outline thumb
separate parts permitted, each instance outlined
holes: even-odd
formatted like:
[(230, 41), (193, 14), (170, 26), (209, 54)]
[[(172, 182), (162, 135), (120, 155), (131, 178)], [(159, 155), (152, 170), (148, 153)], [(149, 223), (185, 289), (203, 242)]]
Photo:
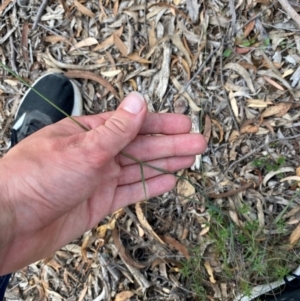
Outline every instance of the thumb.
[(105, 124), (98, 127), (87, 133), (93, 136), (91, 141), (98, 141), (97, 145), (105, 153), (101, 154), (106, 158), (111, 158), (115, 156), (136, 137), (142, 125), (147, 114), (147, 104), (143, 96), (137, 92), (132, 92), (124, 99), (116, 111), (105, 123)]

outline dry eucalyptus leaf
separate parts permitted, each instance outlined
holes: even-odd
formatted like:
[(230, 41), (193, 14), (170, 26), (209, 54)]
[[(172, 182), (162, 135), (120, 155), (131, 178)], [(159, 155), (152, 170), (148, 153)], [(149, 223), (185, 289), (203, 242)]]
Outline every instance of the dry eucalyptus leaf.
[(148, 222), (145, 216), (141, 207), (141, 205), (139, 201), (135, 206), (137, 217), (142, 226), (147, 230), (150, 234), (154, 238), (161, 243), (164, 244), (164, 243), (161, 239), (154, 231)]
[(120, 39), (118, 35), (114, 33), (114, 41), (115, 45), (119, 50), (123, 56), (127, 56), (128, 52), (128, 49), (124, 42)]
[(135, 61), (141, 64), (151, 64), (152, 62), (143, 58), (138, 55), (138, 53), (133, 53), (127, 56), (130, 60)]
[(212, 126), (211, 120), (208, 114), (206, 114), (205, 117), (205, 122), (203, 134), (205, 138), (207, 143), (209, 142), (211, 136)]
[(98, 44), (98, 42), (95, 38), (91, 37), (89, 37), (87, 38), (82, 40), (74, 45), (70, 50), (71, 51), (72, 51), (79, 48), (84, 47), (92, 46), (93, 45)]
[(241, 127), (240, 131), (242, 134), (245, 133), (254, 133), (258, 132), (259, 128), (260, 127), (252, 124), (246, 124), (246, 125)]
[(199, 21), (199, 12), (200, 4), (198, 4), (198, 0), (186, 0), (187, 9), (190, 17), (193, 23), (195, 23)]
[(262, 114), (261, 116), (264, 117), (269, 117), (275, 115), (276, 115), (279, 117), (280, 117), (287, 113), (293, 104), (289, 103), (281, 102), (283, 103), (279, 103), (273, 106), (271, 106), (265, 109)]
[(195, 193), (195, 189), (193, 185), (189, 183), (190, 182), (184, 179), (180, 179), (177, 183), (177, 192), (179, 196), (186, 197), (192, 197)]
[(115, 33), (104, 40), (104, 41), (99, 44), (94, 48), (93, 47), (93, 51), (103, 50), (107, 49), (113, 45), (114, 45), (114, 35), (117, 35), (119, 37), (122, 35), (123, 31), (123, 26), (114, 32)]
[(238, 107), (236, 97), (235, 99), (234, 94), (231, 90), (229, 93), (229, 98), (232, 109), (233, 112), (236, 118), (238, 118)]
[(224, 131), (221, 125), (217, 120), (211, 119), (212, 123), (219, 129), (219, 135), (220, 133), (219, 138), (219, 143), (223, 141), (224, 135)]
[(119, 231), (118, 231), (117, 227), (115, 227), (112, 232), (112, 235), (115, 246), (119, 253), (121, 258), (130, 266), (135, 268), (140, 269), (144, 268), (145, 266), (133, 260), (130, 255), (128, 255), (120, 239)]
[(115, 301), (127, 301), (125, 300), (132, 298), (130, 297), (134, 296), (134, 293), (131, 291), (123, 291), (119, 293), (118, 293), (115, 298)]
[(123, 71), (120, 69), (118, 70), (113, 70), (100, 72), (102, 76), (111, 77), (113, 77), (121, 73)]
[(282, 167), (275, 171), (270, 172), (266, 175), (265, 176), (263, 180), (263, 185), (266, 186), (268, 181), (273, 177), (278, 174), (290, 172), (294, 172), (294, 168), (290, 167)]
[(268, 101), (257, 99), (247, 99), (248, 107), (259, 108), (264, 108), (268, 106), (269, 105), (274, 104), (270, 101)]
[(209, 261), (207, 259), (204, 263), (204, 266), (209, 276), (209, 279), (211, 283), (216, 283), (216, 281), (213, 274), (213, 270), (211, 266)]
[(184, 255), (186, 259), (189, 259), (190, 257), (187, 248), (181, 243), (175, 239), (169, 236), (163, 235), (165, 236), (160, 236), (161, 238), (166, 244), (170, 245), (176, 249), (176, 250), (180, 252)]
[(236, 63), (229, 63), (224, 66), (224, 69), (229, 69), (233, 70), (243, 77), (248, 87), (252, 93), (255, 93), (255, 90), (251, 79), (249, 74), (245, 68), (240, 65)]
[(293, 231), (290, 236), (290, 242), (291, 244), (295, 244), (297, 241), (298, 243), (298, 241), (300, 237), (300, 224), (298, 224), (298, 225)]
[(273, 80), (269, 78), (266, 76), (264, 76), (264, 79), (272, 85), (278, 89), (284, 91), (285, 89), (280, 85)]
[(95, 16), (95, 14), (79, 2), (76, 0), (74, 0), (74, 4), (75, 6), (78, 10), (79, 11), (83, 14), (92, 18), (96, 17)]

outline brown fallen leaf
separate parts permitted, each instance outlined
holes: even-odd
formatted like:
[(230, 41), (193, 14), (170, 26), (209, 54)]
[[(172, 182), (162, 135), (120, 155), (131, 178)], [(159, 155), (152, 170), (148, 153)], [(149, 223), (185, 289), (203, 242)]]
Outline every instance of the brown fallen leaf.
[(67, 38), (63, 36), (58, 36), (52, 35), (50, 36), (46, 36), (44, 39), (45, 42), (54, 43), (63, 42), (67, 42), (68, 40)]
[(219, 143), (223, 141), (224, 135), (224, 131), (221, 125), (217, 120), (211, 119), (212, 123), (216, 126), (218, 127), (219, 131)]
[(0, 7), (0, 12), (1, 14), (10, 3), (11, 2), (14, 0), (4, 0), (1, 6)]
[(208, 114), (206, 114), (205, 117), (205, 123), (204, 128), (203, 135), (205, 138), (207, 143), (208, 143), (211, 136), (212, 125), (211, 120)]
[(123, 291), (119, 293), (118, 293), (115, 298), (115, 301), (125, 301), (135, 295), (134, 294), (132, 291)]
[(238, 131), (237, 130), (233, 130), (231, 134), (230, 135), (228, 140), (230, 141), (228, 142), (232, 142), (236, 140), (240, 135)]
[(267, 77), (268, 76), (263, 76), (266, 81), (268, 82), (276, 88), (283, 91), (285, 90), (284, 88), (273, 80)]
[[(114, 43), (114, 35), (109, 36), (109, 37), (99, 44), (94, 48), (93, 47), (93, 51), (103, 50), (108, 48), (112, 46)], [(123, 31), (123, 26), (117, 30), (113, 33), (120, 37), (122, 35)]]
[(95, 14), (90, 10), (83, 5), (79, 2), (76, 0), (74, 0), (74, 4), (75, 6), (78, 10), (79, 11), (83, 14), (92, 18), (96, 17), (95, 16)]
[(130, 60), (138, 62), (142, 64), (151, 64), (152, 62), (141, 57), (136, 53), (133, 53), (127, 56)]
[(255, 93), (255, 90), (250, 76), (246, 69), (239, 64), (237, 63), (229, 63), (224, 66), (224, 69), (229, 69), (233, 70), (239, 74), (239, 75), (243, 77), (248, 87), (252, 93)]
[(98, 44), (98, 42), (95, 38), (91, 37), (87, 37), (89, 38), (86, 38), (75, 44), (70, 50), (71, 51), (72, 51), (79, 48), (84, 47), (92, 46), (93, 45)]
[(28, 54), (28, 23), (26, 22), (23, 24), (22, 37), (21, 43), (22, 47), (22, 53), (24, 61), (28, 64), (29, 63)]
[(238, 63), (240, 64), (240, 65), (246, 69), (251, 69), (255, 72), (257, 71), (257, 67), (252, 64), (247, 63), (247, 62), (242, 61)]
[(259, 126), (251, 124), (247, 124), (243, 126), (242, 126), (240, 130), (241, 134), (246, 133), (254, 133), (258, 132), (259, 128)]
[(282, 102), (283, 103), (279, 103), (273, 106), (271, 106), (265, 109), (262, 114), (261, 116), (264, 118), (265, 117), (269, 117), (275, 115), (278, 117), (280, 117), (287, 113), (291, 107), (292, 105), (292, 103), (288, 103)]
[(115, 45), (123, 56), (127, 56), (128, 52), (128, 48), (127, 47), (124, 43), (116, 33), (114, 33), (113, 36), (114, 37), (114, 41)]
[(165, 236), (160, 236), (163, 241), (167, 244), (170, 245), (178, 251), (182, 253), (185, 257), (186, 259), (190, 259), (190, 256), (186, 247), (181, 243), (175, 239), (169, 236), (163, 235)]
[(109, 222), (106, 224), (101, 225), (96, 228), (97, 237), (100, 238), (104, 238), (106, 235), (107, 230), (113, 230), (115, 227), (116, 222), (118, 218), (124, 214), (125, 210), (122, 208), (113, 213), (111, 217)]
[(128, 255), (121, 241), (120, 242), (119, 232), (117, 228), (118, 227), (115, 227), (112, 232), (112, 235), (114, 243), (118, 251), (121, 258), (124, 262), (130, 266), (139, 269), (145, 268), (147, 266), (140, 264), (142, 263), (138, 263), (132, 259), (130, 255)]
[(164, 243), (160, 238), (154, 231), (148, 222), (142, 210), (140, 202), (137, 202), (135, 206), (137, 217), (142, 226), (150, 233), (153, 237), (154, 238), (161, 243), (164, 244)]
[(252, 48), (248, 47), (236, 47), (235, 50), (236, 53), (241, 54), (246, 54), (252, 50)]
[(245, 28), (243, 38), (247, 38), (250, 33), (251, 33), (254, 28), (255, 24), (255, 19), (253, 20), (246, 25)]
[(215, 282), (216, 284), (216, 281), (213, 274), (213, 270), (211, 266), (209, 261), (207, 259), (204, 263), (204, 267), (206, 268), (207, 274), (208, 272), (210, 282), (214, 284)]
[(190, 183), (184, 179), (180, 179), (177, 183), (177, 193), (181, 199), (187, 197), (192, 197), (195, 193), (195, 187)]
[(299, 240), (300, 236), (300, 224), (298, 224), (298, 225), (293, 231), (290, 236), (290, 243), (293, 244), (294, 244)]
[(105, 79), (99, 75), (97, 75), (91, 72), (85, 71), (79, 71), (75, 70), (73, 71), (69, 71), (64, 73), (65, 75), (66, 76), (70, 78), (80, 78), (93, 80), (97, 82), (102, 85), (114, 95), (118, 100), (120, 99), (116, 91), (112, 85)]

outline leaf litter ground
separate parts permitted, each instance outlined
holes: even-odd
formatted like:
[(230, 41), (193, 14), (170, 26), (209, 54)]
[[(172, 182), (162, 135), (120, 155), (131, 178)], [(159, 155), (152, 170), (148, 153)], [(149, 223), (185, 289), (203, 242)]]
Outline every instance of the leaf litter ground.
[[(85, 114), (92, 114), (115, 110), (119, 103), (130, 91), (136, 90), (144, 94), (151, 112), (175, 112), (191, 116), (193, 131), (204, 133), (209, 145), (205, 154), (197, 157), (193, 168), (177, 173), (190, 181), (180, 179), (175, 189), (164, 195), (115, 212), (96, 227), (45, 260), (30, 265), (14, 274), (6, 295), (7, 300), (238, 300), (250, 294), (253, 287), (280, 279), (299, 265), (300, 211), (299, 103), (300, 69), (299, 5), (284, 1), (217, 1), (178, 0), (162, 1), (76, 1), (54, 1), (4, 0), (0, 6), (1, 41), (0, 46), (1, 60), (27, 82), (32, 83), (48, 70), (62, 72), (76, 81), (83, 95)], [(11, 121), (21, 98), (26, 88), (5, 70), (1, 70), (0, 95), (0, 144), (2, 155), (8, 150)]]

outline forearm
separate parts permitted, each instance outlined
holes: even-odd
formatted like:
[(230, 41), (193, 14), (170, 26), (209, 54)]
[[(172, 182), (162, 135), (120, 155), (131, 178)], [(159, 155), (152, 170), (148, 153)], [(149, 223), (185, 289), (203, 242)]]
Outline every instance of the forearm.
[(2, 270), (4, 265), (2, 264), (6, 259), (7, 255), (9, 251), (9, 247), (13, 240), (13, 227), (15, 220), (15, 216), (13, 206), (10, 198), (10, 194), (8, 183), (9, 185), (9, 173), (6, 167), (3, 159), (0, 159), (0, 276), (6, 272)]

